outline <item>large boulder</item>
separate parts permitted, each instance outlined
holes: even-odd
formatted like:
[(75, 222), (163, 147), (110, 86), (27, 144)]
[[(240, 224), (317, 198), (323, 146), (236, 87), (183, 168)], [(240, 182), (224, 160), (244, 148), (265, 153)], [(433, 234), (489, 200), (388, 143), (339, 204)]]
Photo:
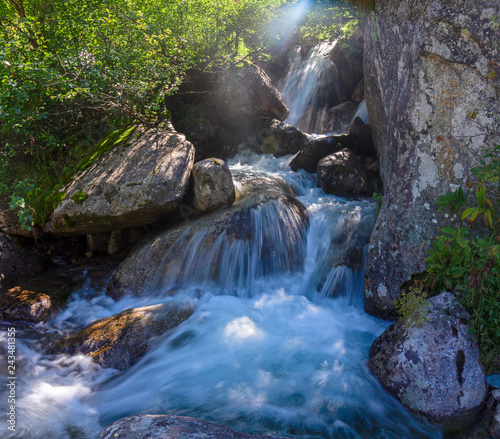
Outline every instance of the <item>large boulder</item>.
[(195, 164), (192, 171), (193, 189), (193, 206), (197, 209), (207, 213), (225, 205), (231, 205), (235, 200), (235, 189), (229, 168), (223, 160), (215, 158), (210, 158), (201, 161)]
[(330, 56), (337, 66), (339, 84), (338, 88), (339, 94), (339, 102), (343, 102), (349, 100), (356, 87), (363, 77), (363, 53), (364, 37), (361, 25), (355, 32), (346, 39), (339, 41), (331, 51)]
[(103, 430), (98, 437), (100, 439), (135, 439), (139, 438), (160, 439), (266, 439), (281, 438), (281, 436), (267, 435), (252, 435), (241, 433), (227, 427), (204, 421), (201, 421), (193, 418), (168, 415), (142, 415), (123, 418), (115, 422)]
[(346, 197), (357, 197), (371, 195), (373, 188), (363, 164), (360, 160), (358, 156), (348, 149), (345, 148), (340, 151), (325, 157), (319, 161), (317, 166), (318, 182), (320, 186), (326, 193)]
[(147, 351), (152, 337), (160, 335), (177, 326), (192, 315), (194, 309), (188, 304), (161, 304), (136, 308), (128, 309), (110, 317), (96, 320), (80, 331), (59, 341), (49, 348), (48, 352), (54, 354), (64, 353), (70, 355), (83, 354), (91, 356), (95, 362), (103, 367), (107, 367), (124, 370), (136, 363)]
[(255, 65), (242, 68), (237, 68), (224, 72), (216, 82), (214, 88), (209, 94), (209, 99), (213, 105), (212, 111), (216, 112), (223, 123), (233, 125), (251, 117), (259, 116), (274, 119), (283, 120), (288, 117), (289, 112), (279, 92), (273, 85), (268, 75), (259, 67)]
[(166, 217), (177, 209), (185, 193), (194, 161), (194, 147), (180, 134), (159, 129), (138, 129), (127, 141), (114, 147), (109, 153), (101, 155), (90, 167), (79, 173), (72, 180), (62, 191), (65, 195), (64, 199), (55, 209), (45, 227), (46, 232), (58, 235), (83, 234), (109, 231), (122, 228), (150, 224)]
[[(471, 0), (464, 2), (451, 2), (447, 0), (431, 0), (424, 2), (405, 0), (375, 1), (375, 12), (366, 15), (364, 68), (366, 99), (374, 141), (380, 157), (380, 170), (384, 185), (384, 196), (368, 252), (365, 282), (366, 299), (365, 306), (369, 313), (384, 317), (395, 317), (394, 300), (400, 296), (400, 286), (414, 274), (426, 269), (425, 259), (432, 241), (442, 227), (457, 224), (460, 218), (445, 211), (438, 212), (436, 202), (439, 196), (466, 184), (471, 168), (478, 165), (485, 146), (498, 144), (498, 137), (485, 135), (488, 131), (500, 133), (498, 110), (500, 82), (500, 50), (496, 44), (500, 39), (500, 29), (495, 19), (500, 13), (500, 3), (496, 0)], [(477, 111), (477, 118), (469, 121), (466, 115), (472, 110)]]
[(108, 284), (107, 294), (116, 300), (126, 294), (142, 296), (169, 294), (178, 285), (216, 281), (221, 290), (246, 289), (251, 294), (252, 282), (262, 276), (295, 270), (303, 266), (305, 254), (305, 237), (308, 225), (308, 217), (306, 209), (294, 196), (284, 182), (278, 179), (259, 179), (255, 176), (242, 176), (237, 181), (240, 199), (229, 209), (220, 209), (202, 217), (188, 222), (159, 234), (153, 235), (138, 244), (131, 254), (125, 259)]
[(268, 154), (272, 154), (276, 157), (279, 157), (290, 154), (295, 154), (305, 147), (309, 141), (309, 137), (304, 133), (294, 126), (274, 119), (272, 120), (265, 120), (256, 134), (247, 139), (246, 144), (253, 148), (258, 152), (262, 152)]
[(28, 252), (24, 250), (10, 238), (7, 234), (0, 232), (0, 290), (10, 287), (20, 280), (35, 276), (41, 273), (49, 264), (48, 260), (37, 255)]
[(370, 350), (370, 358), (368, 366), (384, 387), (403, 404), (414, 412), (425, 417), (431, 421), (443, 424), (449, 427), (459, 428), (474, 420), (485, 401), (487, 393), (484, 374), (480, 363), (478, 346), (470, 331), (469, 316), (451, 293), (443, 293), (428, 300), (430, 304), (427, 315), (421, 322), (404, 323), (400, 321), (393, 324), (380, 336), (375, 340)]

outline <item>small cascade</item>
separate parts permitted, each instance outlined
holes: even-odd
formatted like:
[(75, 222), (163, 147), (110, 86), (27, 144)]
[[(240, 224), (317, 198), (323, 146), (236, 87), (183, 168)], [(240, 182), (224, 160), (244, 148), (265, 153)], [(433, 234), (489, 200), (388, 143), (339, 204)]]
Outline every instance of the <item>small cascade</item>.
[(292, 60), (286, 77), (282, 80), (279, 87), (282, 95), (290, 111), (290, 115), (285, 122), (295, 126), (301, 130), (308, 133), (320, 132), (323, 123), (326, 116), (327, 109), (339, 103), (340, 89), (337, 67), (330, 58), (330, 54), (336, 43), (323, 42), (312, 48), (304, 59), (301, 59), (299, 48)]
[[(155, 282), (157, 291), (196, 284), (201, 285), (210, 285), (211, 290), (243, 297), (253, 296), (254, 283), (265, 277), (271, 277), (300, 270), (303, 266), (305, 258), (308, 217), (306, 209), (290, 195), (277, 187), (266, 189), (266, 181), (255, 175), (249, 191), (237, 205), (222, 215), (215, 215), (215, 219), (205, 218), (196, 222), (179, 236), (165, 254), (163, 261), (158, 266), (158, 277)], [(260, 187), (260, 191), (255, 191), (255, 186)]]
[(359, 105), (355, 114), (352, 120), (353, 120), (357, 117), (361, 118), (365, 124), (369, 124), (369, 116), (367, 108), (365, 99), (363, 99)]

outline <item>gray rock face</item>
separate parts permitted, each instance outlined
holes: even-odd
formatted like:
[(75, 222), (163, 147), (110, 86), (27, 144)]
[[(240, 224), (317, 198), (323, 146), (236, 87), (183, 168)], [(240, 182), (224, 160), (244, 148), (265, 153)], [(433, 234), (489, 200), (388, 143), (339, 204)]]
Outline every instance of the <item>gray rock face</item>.
[(192, 171), (193, 187), (193, 204), (195, 208), (204, 212), (212, 211), (224, 205), (231, 205), (235, 200), (235, 189), (229, 168), (223, 160), (215, 158), (209, 158), (201, 161), (195, 164)]
[(139, 129), (128, 142), (114, 147), (110, 152), (99, 157), (93, 165), (77, 175), (64, 190), (66, 194), (65, 198), (54, 211), (45, 227), (47, 232), (59, 235), (82, 234), (110, 231), (121, 228), (150, 224), (166, 216), (177, 208), (186, 190), (194, 160), (194, 147), (181, 134), (152, 129), (145, 130)]
[(82, 330), (66, 338), (52, 346), (49, 350), (50, 353), (63, 353), (71, 355), (82, 354), (93, 356), (94, 361), (104, 367), (109, 367), (124, 370), (136, 363), (146, 352), (152, 337), (160, 335), (177, 326), (192, 315), (194, 309), (189, 305), (181, 305), (161, 304), (126, 310), (109, 318), (105, 318), (94, 321)]
[(144, 415), (140, 416), (133, 416), (121, 419), (115, 422), (102, 431), (97, 439), (135, 439), (139, 438), (160, 439), (265, 439), (275, 439), (282, 438), (281, 436), (263, 435), (249, 435), (238, 432), (227, 427), (208, 422), (198, 420), (193, 418), (168, 415)]
[(346, 148), (338, 152), (323, 158), (319, 161), (317, 166), (318, 182), (321, 188), (327, 193), (345, 197), (354, 197), (365, 196), (373, 192), (368, 176), (364, 167), (358, 156)]
[(116, 300), (126, 294), (141, 296), (171, 294), (167, 288), (185, 283), (216, 281), (221, 288), (228, 290), (235, 288), (246, 288), (255, 279), (270, 273), (290, 271), (301, 267), (304, 261), (305, 236), (308, 226), (308, 218), (306, 209), (279, 180), (262, 181), (250, 176), (248, 182), (238, 180), (238, 189), (247, 191), (231, 208), (218, 210), (202, 217), (148, 238), (139, 244), (120, 266), (108, 284), (107, 294)]
[(38, 256), (29, 253), (25, 251), (18, 245), (7, 235), (0, 232), (0, 289), (13, 285), (16, 281), (40, 274), (48, 264), (48, 261)]
[[(365, 281), (366, 309), (369, 313), (384, 317), (394, 317), (394, 300), (399, 297), (401, 284), (426, 268), (425, 260), (432, 238), (436, 236), (440, 228), (456, 224), (460, 218), (446, 215), (445, 210), (438, 213), (436, 203), (438, 196), (465, 184), (471, 168), (478, 165), (484, 145), (497, 145), (498, 139), (487, 137), (481, 125), (500, 131), (498, 109), (500, 80), (500, 49), (493, 43), (500, 40), (500, 30), (494, 21), (500, 12), (500, 3), (496, 0), (472, 0), (457, 2), (434, 0), (423, 2), (404, 0), (375, 1), (375, 14), (367, 14), (364, 59), (366, 101), (370, 116), (370, 124), (380, 159), (380, 170), (384, 185), (384, 196), (368, 253)], [(477, 120), (467, 120), (467, 112), (478, 109)]]
[(430, 306), (426, 321), (420, 328), (414, 325), (408, 329), (399, 321), (390, 326), (385, 332), (374, 341), (370, 351), (369, 367), (385, 388), (409, 409), (435, 422), (456, 427), (467, 424), (478, 412), (485, 401), (487, 393), (484, 374), (479, 359), (479, 353), (477, 345), (470, 333), (469, 316), (451, 293), (443, 293), (430, 299)]
[(241, 69), (234, 69), (223, 74), (217, 82), (213, 90), (210, 94), (210, 98), (213, 102), (214, 108), (227, 122), (231, 123), (238, 122), (249, 117), (256, 116), (264, 117), (274, 119), (283, 120), (288, 117), (289, 112), (279, 92), (273, 85), (267, 74), (259, 66), (252, 65)]

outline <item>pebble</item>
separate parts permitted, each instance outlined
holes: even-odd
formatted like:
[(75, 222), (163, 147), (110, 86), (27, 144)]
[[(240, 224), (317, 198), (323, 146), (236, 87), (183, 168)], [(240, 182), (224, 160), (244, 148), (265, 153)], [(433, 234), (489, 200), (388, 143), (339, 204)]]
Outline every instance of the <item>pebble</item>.
[(493, 389), (492, 395), (494, 399), (498, 402), (500, 402), (500, 389), (495, 389), (494, 391)]

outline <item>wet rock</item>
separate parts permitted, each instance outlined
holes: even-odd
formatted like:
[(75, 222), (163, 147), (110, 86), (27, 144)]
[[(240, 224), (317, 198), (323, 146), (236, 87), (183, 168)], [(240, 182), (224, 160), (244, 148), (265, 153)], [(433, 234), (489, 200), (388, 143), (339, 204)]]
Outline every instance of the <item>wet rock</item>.
[(282, 120), (287, 119), (289, 112), (279, 92), (274, 86), (266, 73), (260, 67), (253, 65), (248, 67), (233, 69), (222, 74), (216, 83), (214, 89), (210, 92), (209, 99), (213, 105), (213, 110), (217, 112), (225, 121), (234, 125), (249, 117), (256, 116)]
[(0, 232), (0, 289), (12, 286), (19, 280), (35, 276), (43, 271), (50, 264), (49, 260), (30, 253), (24, 250), (17, 244), (6, 234)]
[[(498, 0), (472, 0), (458, 3), (445, 0), (432, 0), (428, 2), (415, 2), (407, 0), (375, 1), (375, 12), (366, 15), (364, 61), (366, 101), (370, 117), (370, 125), (380, 160), (380, 170), (384, 185), (384, 196), (368, 253), (365, 279), (366, 309), (369, 313), (383, 317), (395, 317), (394, 301), (400, 296), (400, 285), (426, 268), (425, 260), (433, 239), (442, 227), (455, 225), (461, 218), (446, 211), (438, 212), (436, 201), (439, 196), (466, 184), (471, 175), (470, 169), (478, 165), (485, 145), (498, 145), (500, 138), (484, 136), (485, 132), (500, 132), (498, 109), (500, 83), (499, 50), (493, 46), (500, 40), (500, 31), (493, 18), (500, 13)], [(467, 120), (467, 114), (472, 109), (479, 109), (476, 120)]]
[(370, 350), (370, 358), (368, 366), (384, 387), (402, 403), (412, 411), (446, 427), (459, 428), (473, 421), (483, 405), (487, 395), (485, 378), (479, 358), (478, 346), (470, 332), (469, 317), (452, 293), (443, 293), (428, 300), (431, 306), (425, 320), (419, 328), (415, 323), (408, 328), (399, 321), (390, 326), (384, 333), (375, 340)]
[(351, 101), (357, 104), (361, 103), (364, 98), (364, 79), (362, 78), (354, 90), (351, 96)]
[(68, 297), (73, 290), (73, 285), (68, 279), (50, 274), (47, 274), (42, 277), (38, 277), (20, 280), (19, 285), (0, 293), (0, 315), (3, 320), (36, 323), (44, 322), (50, 319), (54, 314), (66, 301)]
[(358, 115), (352, 120), (347, 128), (346, 133), (348, 135), (353, 135), (357, 137), (358, 143), (356, 153), (361, 156), (376, 158), (376, 151), (374, 145), (372, 136), (370, 126), (363, 121)]
[(276, 157), (279, 157), (290, 154), (295, 154), (301, 150), (309, 141), (309, 137), (297, 128), (293, 126), (277, 120), (270, 120), (265, 122), (259, 131), (256, 137), (251, 138), (248, 142), (258, 152), (262, 152), (268, 154), (272, 154)]
[(110, 317), (96, 320), (80, 331), (56, 343), (47, 351), (52, 354), (58, 354), (62, 353), (70, 355), (82, 354), (91, 356), (95, 362), (103, 367), (107, 367), (124, 370), (136, 363), (146, 352), (151, 342), (151, 338), (160, 335), (177, 326), (192, 315), (194, 309), (188, 304), (162, 304), (129, 309)]
[(493, 439), (500, 439), (500, 403), (498, 403), (495, 410), (494, 416), (489, 428), (489, 432)]
[(358, 105), (351, 101), (347, 101), (340, 104), (332, 108), (328, 109), (324, 122), (321, 128), (321, 133), (344, 133), (351, 122), (357, 110)]
[(327, 193), (345, 197), (352, 197), (367, 196), (373, 192), (373, 188), (369, 180), (365, 169), (358, 156), (346, 148), (338, 152), (323, 158), (319, 161), (317, 166), (318, 182), (321, 188)]
[(165, 287), (188, 283), (216, 281), (219, 287), (226, 291), (236, 288), (246, 288), (258, 277), (271, 273), (291, 271), (303, 266), (305, 252), (305, 236), (308, 226), (307, 211), (281, 179), (258, 179), (254, 176), (242, 176), (235, 178), (239, 193), (239, 200), (227, 209), (221, 209), (162, 233), (153, 235), (141, 242), (123, 262), (108, 284), (107, 294), (116, 300), (126, 294), (143, 296), (152, 294), (159, 295), (168, 294)]
[(115, 422), (102, 431), (97, 439), (133, 439), (145, 437), (152, 439), (266, 439), (275, 439), (282, 438), (282, 436), (266, 435), (250, 435), (238, 432), (227, 427), (208, 422), (198, 420), (193, 418), (168, 415), (142, 415), (123, 418)]
[(15, 287), (5, 292), (0, 294), (0, 313), (3, 320), (17, 321), (20, 320), (37, 323), (48, 320), (53, 314), (51, 299), (48, 295), (27, 290), (24, 290), (20, 287)]
[(500, 402), (500, 389), (495, 389), (494, 391), (493, 389), (492, 395), (494, 399), (498, 402)]
[(186, 190), (194, 160), (194, 147), (180, 134), (157, 129), (139, 129), (126, 142), (115, 147), (108, 153), (101, 156), (88, 168), (75, 176), (71, 182), (62, 190), (66, 194), (64, 199), (55, 209), (45, 227), (46, 231), (57, 235), (84, 234), (111, 231), (122, 228), (150, 224), (166, 217), (176, 210)]
[(293, 171), (303, 169), (311, 173), (315, 173), (319, 161), (323, 158), (329, 155), (337, 152), (345, 148), (356, 151), (359, 142), (355, 135), (332, 135), (330, 136), (324, 136), (316, 138), (312, 138), (308, 144), (301, 150), (297, 154), (290, 163), (290, 166)]
[(225, 205), (230, 205), (234, 203), (235, 199), (235, 190), (231, 173), (228, 166), (223, 160), (215, 158), (210, 158), (199, 162), (194, 165), (192, 173), (193, 185), (193, 204), (196, 209), (205, 212), (209, 212), (217, 209)]

